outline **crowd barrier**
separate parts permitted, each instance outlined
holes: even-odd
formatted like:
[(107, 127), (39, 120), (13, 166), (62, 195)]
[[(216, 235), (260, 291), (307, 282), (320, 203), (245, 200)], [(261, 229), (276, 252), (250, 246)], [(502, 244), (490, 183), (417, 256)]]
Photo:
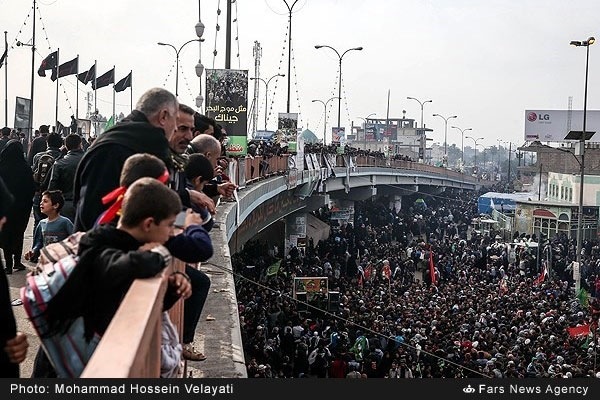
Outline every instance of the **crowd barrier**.
[[(82, 375), (85, 378), (154, 378), (160, 376), (161, 332), (163, 299), (166, 289), (168, 276), (175, 271), (185, 271), (185, 263), (175, 259), (158, 277), (136, 280), (130, 288)], [(286, 173), (290, 166), (289, 154), (280, 156), (266, 157), (245, 157), (243, 163), (236, 159), (230, 160), (243, 168), (233, 168), (237, 176), (231, 177), (237, 182), (248, 184), (274, 175)], [(459, 179), (469, 183), (481, 182), (476, 178), (443, 168), (404, 160), (392, 160), (360, 155), (353, 157), (352, 162), (356, 167), (382, 167), (409, 170), (416, 170)], [(179, 300), (169, 312), (172, 322), (177, 326), (181, 341), (183, 332), (183, 301)], [(345, 167), (349, 156), (337, 155), (335, 159), (336, 167)], [(319, 154), (317, 158), (322, 168), (326, 166), (323, 154)], [(185, 364), (181, 376), (185, 376)]]

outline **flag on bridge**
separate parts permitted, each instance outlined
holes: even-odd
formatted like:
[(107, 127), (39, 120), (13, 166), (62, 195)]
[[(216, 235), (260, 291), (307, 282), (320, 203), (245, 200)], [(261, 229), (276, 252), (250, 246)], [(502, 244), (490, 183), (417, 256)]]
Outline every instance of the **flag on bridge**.
[(114, 68), (102, 75), (95, 80), (96, 81), (92, 80), (92, 87), (93, 89), (97, 89), (108, 86), (109, 84), (114, 83)]
[(45, 77), (46, 75), (45, 71), (50, 70), (55, 70), (57, 66), (58, 52), (56, 51), (47, 56), (42, 62), (38, 70), (38, 75), (42, 77)]
[(94, 64), (89, 70), (78, 74), (78, 80), (84, 84), (87, 84), (95, 79), (96, 73), (95, 74), (96, 65)]
[(132, 79), (132, 72), (129, 73), (129, 74), (118, 82), (116, 83), (114, 88), (115, 92), (121, 92), (125, 90), (126, 88), (131, 87)]
[[(58, 78), (71, 75), (77, 74), (78, 70), (78, 57), (74, 58), (74, 59), (64, 63), (59, 66), (58, 71)], [(51, 81), (56, 81), (57, 77), (57, 70), (53, 69), (51, 77)]]

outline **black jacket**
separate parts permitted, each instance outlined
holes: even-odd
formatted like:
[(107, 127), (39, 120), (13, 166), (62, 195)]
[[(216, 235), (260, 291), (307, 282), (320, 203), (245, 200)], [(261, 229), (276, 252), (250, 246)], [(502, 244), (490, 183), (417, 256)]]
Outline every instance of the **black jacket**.
[(129, 116), (99, 137), (87, 151), (80, 162), (75, 175), (73, 201), (77, 208), (75, 226), (75, 231), (85, 231), (92, 228), (97, 218), (105, 209), (101, 201), (102, 197), (118, 187), (121, 170), (127, 158), (132, 155), (139, 153), (148, 153), (156, 156), (164, 161), (167, 166), (171, 166), (168, 143), (164, 130), (150, 124), (144, 114), (134, 110)]
[(46, 150), (47, 146), (47, 135), (46, 135), (35, 138), (32, 142), (30, 149), (28, 154), (27, 161), (30, 166), (33, 166), (33, 159), (35, 155)]
[(50, 190), (61, 190), (66, 201), (73, 201), (73, 188), (76, 170), (78, 165), (84, 154), (84, 150), (70, 150), (64, 157), (56, 161), (53, 165), (48, 188)]
[[(83, 315), (86, 336), (89, 340), (95, 332), (102, 337), (124, 297), (134, 280), (152, 277), (159, 273), (165, 266), (164, 258), (159, 253), (137, 250), (142, 244), (129, 234), (109, 224), (92, 229), (81, 238), (79, 248), (79, 262), (67, 281), (57, 294), (48, 304), (47, 317), (53, 329), (60, 329), (64, 326), (56, 326), (57, 321), (69, 322)], [(170, 308), (177, 299), (169, 290), (165, 299), (164, 308)]]

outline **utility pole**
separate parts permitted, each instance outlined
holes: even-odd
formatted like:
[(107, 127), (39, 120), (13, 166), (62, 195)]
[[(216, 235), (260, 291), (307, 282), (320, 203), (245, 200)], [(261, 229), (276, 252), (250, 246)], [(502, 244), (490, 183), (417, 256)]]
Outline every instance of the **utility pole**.
[(28, 137), (28, 148), (30, 144), (33, 136), (34, 126), (33, 120), (34, 98), (34, 86), (35, 64), (35, 50), (36, 52), (35, 42), (36, 34), (35, 36), (36, 18), (36, 0), (33, 0), (33, 25), (32, 48), (32, 58), (31, 75), (30, 108), (29, 123), (30, 127)]
[[(257, 130), (257, 125), (259, 106), (259, 86), (260, 80), (256, 79), (254, 87), (254, 106), (253, 115), (252, 132), (254, 137), (255, 133)], [(262, 54), (262, 49), (260, 43), (257, 41), (254, 42), (253, 54), (255, 61), (255, 72), (254, 74), (255, 78), (261, 78), (260, 77), (260, 62)], [(265, 108), (265, 116), (267, 111)]]
[(226, 37), (226, 48), (225, 65), (225, 69), (231, 69), (231, 27), (232, 5), (232, 0), (227, 0), (227, 14)]
[(293, 7), (297, 4), (298, 0), (294, 0), (291, 6), (289, 5), (288, 0), (283, 0), (287, 7), (289, 12), (288, 33), (288, 70), (287, 75), (288, 79), (287, 102), (286, 112), (290, 114), (290, 106), (291, 84), (291, 65), (292, 37), (292, 21)]
[(8, 126), (8, 97), (7, 93), (8, 83), (7, 75), (8, 63), (8, 50), (7, 35), (7, 31), (4, 32), (5, 40), (5, 48), (6, 56), (4, 61), (5, 77), (5, 126)]

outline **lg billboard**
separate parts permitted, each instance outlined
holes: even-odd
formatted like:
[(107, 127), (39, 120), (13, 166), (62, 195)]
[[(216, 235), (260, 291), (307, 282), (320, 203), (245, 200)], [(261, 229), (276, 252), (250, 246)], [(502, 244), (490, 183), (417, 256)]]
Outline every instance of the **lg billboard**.
[[(525, 110), (525, 141), (557, 142), (569, 142), (572, 140), (564, 140), (569, 131), (583, 131), (583, 111), (579, 110), (575, 111), (561, 110)], [(587, 110), (586, 132), (596, 132), (590, 139), (591, 142), (600, 142), (600, 111), (596, 110)]]

